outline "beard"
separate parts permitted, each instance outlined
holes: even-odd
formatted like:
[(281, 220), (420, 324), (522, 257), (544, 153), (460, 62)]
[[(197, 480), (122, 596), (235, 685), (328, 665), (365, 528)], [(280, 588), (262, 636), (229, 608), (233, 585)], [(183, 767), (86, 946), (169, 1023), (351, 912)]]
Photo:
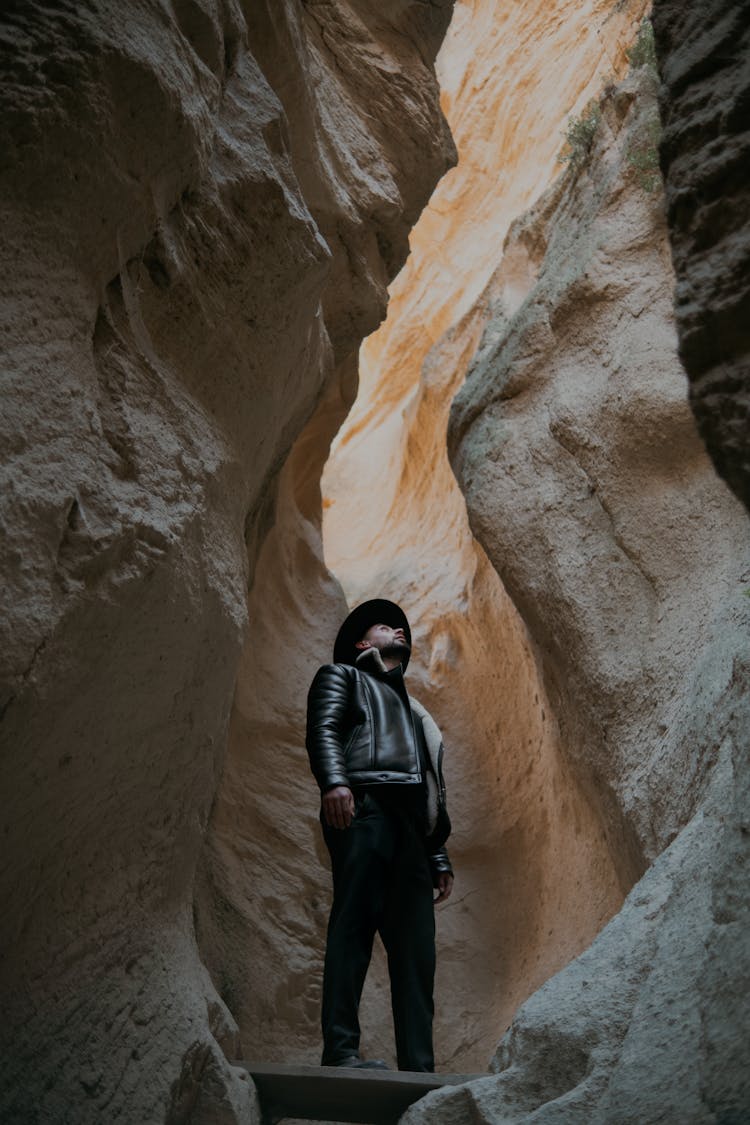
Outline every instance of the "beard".
[(395, 658), (400, 661), (409, 656), (411, 652), (410, 646), (404, 641), (395, 641), (381, 649), (381, 657)]

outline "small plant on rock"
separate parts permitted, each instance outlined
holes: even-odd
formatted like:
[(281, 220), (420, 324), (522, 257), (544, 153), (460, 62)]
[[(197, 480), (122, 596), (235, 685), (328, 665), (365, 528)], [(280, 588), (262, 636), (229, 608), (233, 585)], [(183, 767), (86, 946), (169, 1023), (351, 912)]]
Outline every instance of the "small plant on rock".
[(633, 70), (643, 67), (648, 67), (656, 73), (657, 69), (657, 64), (653, 26), (650, 19), (646, 18), (641, 22), (637, 36), (633, 44), (626, 52), (626, 56), (630, 65)]
[(580, 116), (569, 118), (564, 134), (565, 144), (557, 157), (558, 163), (567, 163), (576, 168), (584, 165), (591, 150), (592, 143), (601, 118), (601, 109), (598, 99), (592, 99), (583, 110)]
[(637, 181), (644, 191), (652, 194), (661, 184), (658, 149), (662, 131), (658, 110), (654, 107), (643, 118), (629, 142), (625, 154), (626, 161), (635, 171)]

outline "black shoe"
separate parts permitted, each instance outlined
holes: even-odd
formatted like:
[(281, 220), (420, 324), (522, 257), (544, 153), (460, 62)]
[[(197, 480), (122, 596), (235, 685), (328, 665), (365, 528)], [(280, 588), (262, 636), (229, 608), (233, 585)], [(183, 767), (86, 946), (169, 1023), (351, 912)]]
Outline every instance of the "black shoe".
[(326, 1066), (365, 1069), (389, 1070), (390, 1068), (384, 1060), (375, 1059), (369, 1060), (364, 1060), (355, 1055), (351, 1055), (336, 1061), (322, 1064)]

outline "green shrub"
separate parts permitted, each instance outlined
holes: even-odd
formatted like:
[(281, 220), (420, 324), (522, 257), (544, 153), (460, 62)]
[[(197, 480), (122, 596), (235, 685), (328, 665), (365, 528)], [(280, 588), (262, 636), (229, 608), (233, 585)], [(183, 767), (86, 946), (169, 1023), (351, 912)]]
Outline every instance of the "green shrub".
[(638, 182), (645, 192), (651, 193), (661, 185), (658, 148), (661, 137), (661, 123), (657, 109), (655, 107), (642, 118), (628, 144), (625, 155), (626, 162), (635, 169)]
[(564, 133), (565, 143), (557, 158), (559, 163), (567, 163), (577, 168), (584, 164), (591, 149), (592, 143), (601, 118), (601, 108), (597, 99), (591, 99), (579, 117), (570, 117)]
[(626, 52), (626, 56), (632, 69), (637, 69), (645, 66), (657, 72), (657, 65), (653, 27), (650, 19), (644, 18), (640, 25), (638, 34), (633, 44)]

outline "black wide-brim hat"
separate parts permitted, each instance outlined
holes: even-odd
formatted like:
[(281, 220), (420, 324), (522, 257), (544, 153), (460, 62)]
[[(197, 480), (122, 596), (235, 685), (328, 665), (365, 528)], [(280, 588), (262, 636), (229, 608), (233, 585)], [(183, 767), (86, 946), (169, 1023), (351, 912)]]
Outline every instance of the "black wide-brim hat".
[[(407, 642), (411, 648), (411, 630), (407, 619), (402, 609), (396, 604), (386, 599), (372, 599), (356, 607), (347, 617), (339, 630), (335, 643), (333, 657), (334, 663), (342, 663), (354, 665), (358, 652), (354, 646), (374, 624), (383, 624), (403, 629)], [(407, 667), (409, 658), (407, 654), (402, 663), (403, 671)]]

